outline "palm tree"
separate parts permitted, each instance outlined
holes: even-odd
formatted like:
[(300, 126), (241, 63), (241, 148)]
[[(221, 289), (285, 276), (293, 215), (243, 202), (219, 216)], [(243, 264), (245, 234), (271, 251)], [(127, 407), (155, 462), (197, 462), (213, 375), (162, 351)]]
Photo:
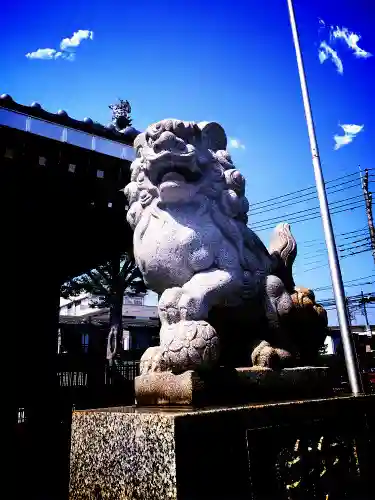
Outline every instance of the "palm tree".
[(107, 343), (107, 359), (110, 365), (118, 352), (122, 334), (122, 311), (124, 295), (136, 295), (147, 291), (146, 287), (141, 274), (135, 263), (134, 256), (129, 252), (121, 254), (86, 272), (63, 283), (60, 294), (65, 299), (87, 293), (91, 295), (90, 307), (109, 308), (109, 331)]

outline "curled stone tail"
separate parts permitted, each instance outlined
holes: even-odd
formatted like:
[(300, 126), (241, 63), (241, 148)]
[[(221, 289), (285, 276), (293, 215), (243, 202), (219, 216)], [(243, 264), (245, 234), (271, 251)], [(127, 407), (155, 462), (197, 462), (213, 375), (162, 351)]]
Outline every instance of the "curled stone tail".
[(289, 223), (279, 223), (276, 227), (273, 232), (269, 249), (269, 252), (276, 261), (276, 273), (284, 283), (289, 292), (293, 292), (295, 284), (293, 278), (292, 268), (297, 254), (297, 246), (296, 241), (291, 232)]

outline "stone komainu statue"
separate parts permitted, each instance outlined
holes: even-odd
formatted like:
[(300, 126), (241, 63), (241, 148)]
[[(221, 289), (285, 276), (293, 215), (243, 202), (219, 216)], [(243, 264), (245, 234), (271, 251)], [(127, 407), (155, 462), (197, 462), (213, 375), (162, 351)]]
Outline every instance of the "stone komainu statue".
[(134, 252), (137, 263), (147, 285), (159, 294), (160, 346), (148, 348), (141, 360), (141, 375), (153, 371), (168, 371), (179, 373), (189, 370), (211, 369), (218, 365), (275, 367), (294, 366), (312, 362), (326, 336), (327, 318), (325, 310), (316, 304), (313, 293), (309, 289), (295, 288), (292, 273), (292, 265), (297, 253), (296, 244), (287, 223), (276, 226), (269, 251), (247, 225), (249, 204), (245, 196), (245, 179), (235, 167), (228, 152), (226, 134), (218, 123), (197, 123), (168, 119), (152, 125), (135, 139), (136, 158), (131, 166), (131, 182), (124, 188), (129, 204), (127, 220), (134, 230)]

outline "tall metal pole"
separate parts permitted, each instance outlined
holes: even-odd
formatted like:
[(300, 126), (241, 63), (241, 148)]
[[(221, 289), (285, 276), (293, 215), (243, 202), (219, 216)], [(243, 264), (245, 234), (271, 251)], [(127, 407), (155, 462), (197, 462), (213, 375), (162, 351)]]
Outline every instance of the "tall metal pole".
[(362, 384), (361, 377), (353, 347), (346, 309), (344, 288), (334, 236), (320, 160), (310, 102), (302, 56), (292, 0), (287, 0), (291, 26), (296, 55), (298, 69), (309, 138), (317, 191), (326, 243), (330, 270), (334, 294), (337, 310), (345, 359), (351, 391), (356, 396), (362, 392)]

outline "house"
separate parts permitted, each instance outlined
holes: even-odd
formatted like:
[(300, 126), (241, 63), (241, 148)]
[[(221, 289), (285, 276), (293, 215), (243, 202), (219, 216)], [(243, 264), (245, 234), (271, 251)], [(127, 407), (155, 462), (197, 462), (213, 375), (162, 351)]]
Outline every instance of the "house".
[[(89, 294), (85, 294), (68, 300), (60, 299), (60, 314), (59, 319), (60, 331), (58, 345), (59, 353), (64, 349), (69, 351), (68, 344), (73, 350), (81, 349), (85, 352), (89, 351), (90, 341), (94, 335), (101, 336), (100, 345), (104, 346), (108, 332), (109, 322), (109, 308), (98, 308), (92, 306), (93, 297)], [(159, 331), (159, 321), (157, 305), (157, 296), (152, 291), (145, 295), (129, 296), (124, 296), (123, 307), (123, 351), (138, 350), (144, 350), (151, 345), (156, 345)], [(68, 337), (74, 335), (74, 339)]]
[[(375, 325), (360, 325), (356, 326), (352, 326), (351, 331), (356, 342), (357, 350), (358, 348), (363, 352), (370, 353), (375, 352)], [(329, 335), (326, 339), (327, 351), (328, 354), (335, 354), (339, 353), (342, 349), (341, 337), (340, 330), (340, 326), (329, 326)]]

